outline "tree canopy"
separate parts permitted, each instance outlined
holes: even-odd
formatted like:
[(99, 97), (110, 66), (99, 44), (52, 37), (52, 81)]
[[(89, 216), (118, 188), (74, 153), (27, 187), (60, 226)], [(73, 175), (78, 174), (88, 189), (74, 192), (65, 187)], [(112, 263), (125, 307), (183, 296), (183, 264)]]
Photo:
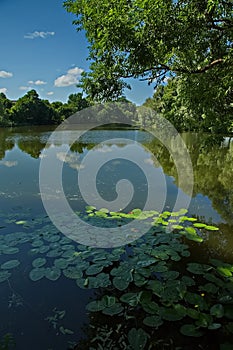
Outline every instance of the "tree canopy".
[(51, 103), (47, 100), (40, 99), (38, 93), (34, 90), (29, 90), (24, 96), (20, 98), (16, 101), (12, 101), (7, 98), (2, 92), (0, 95), (0, 126), (32, 125), (39, 125), (58, 124), (68, 117), (85, 108), (90, 106), (90, 102), (85, 98), (83, 97), (82, 93), (76, 93), (69, 95), (67, 103), (63, 103), (59, 101), (56, 101)]
[(205, 117), (215, 116), (219, 109), (224, 109), (223, 116), (232, 114), (233, 86), (233, 5), (231, 0), (191, 0), (187, 1), (177, 0), (104, 0), (100, 2), (96, 0), (68, 0), (63, 4), (67, 10), (77, 15), (75, 22), (78, 30), (85, 30), (89, 45), (90, 72), (84, 72), (81, 85), (92, 98), (102, 101), (119, 97), (127, 84), (125, 78), (139, 78), (157, 86), (162, 83), (169, 77), (175, 77), (179, 79), (179, 90), (182, 95), (182, 104), (197, 115)]

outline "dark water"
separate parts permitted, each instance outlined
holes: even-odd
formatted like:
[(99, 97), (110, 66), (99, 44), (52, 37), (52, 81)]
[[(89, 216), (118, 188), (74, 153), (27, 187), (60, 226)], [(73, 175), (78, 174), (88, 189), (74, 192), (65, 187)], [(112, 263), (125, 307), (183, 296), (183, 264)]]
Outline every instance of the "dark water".
[[(117, 197), (116, 185), (120, 179), (127, 179), (133, 185), (133, 194), (131, 200), (127, 203), (127, 192), (122, 200), (128, 204), (121, 209), (128, 212), (134, 208), (144, 208), (149, 191), (153, 191), (155, 195), (150, 203), (151, 209), (161, 209), (172, 211), (178, 191), (178, 173), (171, 155), (167, 149), (150, 134), (139, 130), (93, 130), (82, 135), (77, 143), (70, 145), (72, 132), (66, 131), (48, 140), (53, 128), (45, 127), (27, 128), (0, 129), (0, 252), (0, 264), (13, 260), (19, 260), (21, 265), (7, 269), (1, 268), (0, 271), (9, 271), (11, 276), (0, 283), (1, 312), (0, 335), (12, 333), (16, 343), (16, 349), (57, 349), (67, 349), (69, 342), (75, 342), (83, 336), (82, 328), (88, 321), (85, 306), (93, 292), (80, 289), (76, 284), (74, 279), (65, 278), (63, 274), (55, 281), (43, 278), (38, 281), (31, 281), (30, 274), (33, 259), (38, 258), (38, 250), (40, 248), (39, 257), (46, 257), (49, 267), (52, 263), (51, 257), (46, 256), (47, 252), (43, 252), (40, 234), (49, 231), (55, 236), (60, 234), (47, 217), (42, 203), (39, 182), (40, 163), (44, 156), (44, 148), (49, 149), (57, 160), (64, 163), (63, 174), (63, 186), (65, 195), (73, 210), (84, 212), (86, 204), (98, 206), (99, 197), (91, 193), (87, 204), (84, 199), (77, 184), (78, 172), (82, 170), (82, 163), (88, 154), (91, 163), (100, 160), (103, 164), (94, 175), (93, 168), (86, 172), (86, 185), (95, 179), (99, 196), (106, 201), (114, 201)], [(221, 231), (209, 233), (201, 248), (195, 244), (191, 249), (198, 260), (202, 261), (208, 256), (218, 257), (228, 262), (233, 262), (233, 142), (228, 138), (186, 133), (182, 137), (188, 149), (192, 163), (194, 179), (193, 193), (190, 199), (189, 214), (204, 222), (217, 224)], [(47, 245), (49, 250), (56, 250), (56, 239), (52, 241), (43, 241), (43, 245)], [(188, 191), (185, 184), (180, 184), (180, 189), (184, 198), (189, 199)], [(19, 247), (19, 251), (9, 253), (6, 247), (7, 243), (11, 247)], [(150, 187), (145, 172), (154, 175)], [(20, 235), (28, 237), (18, 245), (16, 241)], [(64, 241), (64, 245), (71, 244), (77, 252), (79, 247), (73, 242), (69, 243)], [(63, 334), (64, 329), (70, 329), (74, 334)], [(51, 166), (50, 175), (56, 177)], [(47, 317), (56, 317), (54, 322)], [(130, 146), (125, 139), (131, 140)], [(134, 164), (136, 158), (139, 164)], [(176, 147), (175, 141), (172, 148)], [(59, 254), (54, 258), (60, 258)]]

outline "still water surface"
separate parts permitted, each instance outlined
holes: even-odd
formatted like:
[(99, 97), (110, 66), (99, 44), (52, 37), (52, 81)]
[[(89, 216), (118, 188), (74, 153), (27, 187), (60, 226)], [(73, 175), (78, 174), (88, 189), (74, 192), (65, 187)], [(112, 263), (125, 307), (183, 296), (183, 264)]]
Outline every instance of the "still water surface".
[[(163, 210), (172, 210), (177, 194), (177, 171), (169, 153), (151, 134), (137, 130), (92, 130), (83, 135), (79, 141), (70, 146), (71, 132), (64, 132), (62, 136), (55, 137), (46, 145), (53, 127), (0, 129), (0, 265), (12, 260), (19, 261), (21, 265), (0, 270), (0, 290), (1, 310), (0, 335), (12, 333), (16, 343), (16, 349), (51, 349), (62, 350), (85, 335), (82, 328), (88, 321), (85, 306), (94, 292), (79, 288), (73, 278), (67, 278), (61, 273), (60, 277), (43, 278), (37, 281), (31, 281), (30, 273), (33, 268), (32, 263), (38, 257), (47, 259), (46, 267), (52, 267), (52, 260), (67, 256), (80, 248), (76, 243), (66, 240), (61, 234), (57, 239), (58, 233), (47, 216), (42, 203), (39, 185), (39, 170), (44, 148), (51, 148), (58, 160), (64, 162), (63, 177), (64, 192), (73, 210), (84, 212), (86, 204), (77, 186), (77, 175), (84, 157), (88, 154), (97, 159), (105, 154), (117, 151), (119, 156), (128, 146), (124, 139), (132, 140), (135, 144), (132, 159), (136, 156), (145, 168), (149, 166), (155, 177), (153, 188), (157, 192), (152, 209), (158, 209), (164, 193), (164, 180), (166, 189)], [(190, 246), (194, 257), (201, 262), (211, 256), (233, 263), (233, 142), (228, 138), (186, 133), (182, 135), (192, 160), (194, 178), (194, 187), (188, 214), (208, 223), (214, 223), (220, 228), (219, 232), (210, 233), (201, 247), (195, 244)], [(131, 200), (124, 209), (126, 213), (135, 208), (144, 208), (148, 191), (147, 180), (142, 170), (132, 162), (118, 157), (106, 162), (97, 174), (96, 183), (99, 194), (106, 202), (116, 199), (116, 183), (122, 179), (128, 179), (133, 186), (134, 192)], [(53, 239), (45, 239), (48, 232), (52, 233)], [(179, 189), (186, 195), (186, 188)], [(93, 198), (93, 202), (98, 203), (98, 198)], [(3, 273), (9, 273), (7, 279)], [(94, 176), (90, 173), (89, 181)]]

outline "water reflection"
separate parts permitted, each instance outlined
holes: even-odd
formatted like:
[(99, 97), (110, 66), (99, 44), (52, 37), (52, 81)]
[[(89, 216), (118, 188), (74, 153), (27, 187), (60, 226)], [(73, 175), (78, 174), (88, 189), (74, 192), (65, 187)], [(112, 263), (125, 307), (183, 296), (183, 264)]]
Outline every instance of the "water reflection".
[[(44, 147), (55, 147), (59, 159), (66, 160), (66, 164), (70, 169), (64, 168), (64, 173), (68, 180), (67, 191), (71, 200), (82, 203), (81, 207), (85, 206), (79, 194), (72, 192), (77, 180), (73, 173), (82, 167), (81, 162), (89, 150), (95, 150), (95, 156), (98, 156), (98, 151), (103, 152), (112, 148), (111, 142), (102, 146), (95, 146), (108, 139), (126, 138), (136, 141), (145, 147), (145, 152), (148, 152), (148, 159), (153, 163), (155, 168), (161, 167), (165, 175), (169, 192), (166, 206), (171, 207), (177, 192), (178, 180), (177, 170), (169, 152), (160, 142), (147, 133), (137, 130), (97, 130), (89, 131), (81, 136), (80, 142), (76, 142), (70, 145), (70, 135), (68, 131), (64, 131), (62, 136), (54, 137), (52, 144), (46, 146), (49, 137), (54, 128), (38, 127), (29, 129), (24, 127), (12, 129), (0, 129), (0, 166), (2, 187), (1, 194), (7, 193), (9, 198), (20, 191), (20, 195), (32, 192), (34, 197), (38, 195), (38, 175), (39, 163), (32, 163), (31, 159), (41, 159)], [(220, 136), (215, 136), (204, 134), (198, 134), (184, 133), (182, 137), (188, 149), (192, 161), (194, 176), (194, 182), (193, 197), (190, 208), (190, 214), (195, 215), (204, 220), (219, 223), (221, 228), (222, 235), (212, 235), (209, 244), (216, 248), (216, 241), (228, 251), (227, 255), (231, 255), (229, 242), (231, 241), (233, 220), (233, 143), (231, 139)], [(173, 153), (179, 160), (179, 166), (185, 167), (184, 158), (180, 148), (175, 138), (170, 140)], [(135, 188), (143, 197), (143, 188), (147, 188), (144, 183), (140, 185), (140, 177)], [(186, 183), (178, 183), (182, 191), (187, 194)], [(4, 188), (4, 183), (10, 184), (12, 178), (11, 187)], [(134, 205), (141, 206), (140, 197)], [(113, 185), (109, 183), (106, 187), (108, 192)], [(102, 176), (108, 182), (106, 170)], [(70, 146), (69, 154), (65, 156), (68, 145)], [(125, 144), (118, 143), (117, 147), (125, 147)], [(29, 159), (24, 158), (23, 154), (31, 155)], [(26, 176), (30, 177), (30, 181), (24, 181)], [(129, 169), (130, 177), (135, 172)], [(154, 155), (154, 159), (150, 158), (150, 152)], [(104, 186), (102, 179), (99, 184)], [(123, 165), (124, 171), (128, 172)]]
[[(174, 162), (166, 148), (149, 134), (139, 130), (95, 130), (83, 135), (80, 141), (70, 145), (70, 132), (64, 131), (62, 137), (55, 137), (50, 144), (46, 144), (53, 128), (43, 127), (30, 128), (0, 129), (0, 207), (9, 213), (8, 222), (4, 222), (4, 215), (0, 227), (2, 236), (16, 232), (20, 229), (20, 236), (33, 234), (33, 222), (35, 226), (35, 212), (44, 214), (39, 191), (39, 167), (44, 148), (50, 148), (59, 160), (64, 162), (64, 189), (73, 209), (84, 209), (85, 203), (77, 189), (77, 173), (81, 168), (82, 159), (91, 151), (94, 156), (108, 154), (113, 147), (123, 150), (126, 146), (122, 141), (108, 142), (101, 146), (100, 142), (110, 139), (125, 138), (138, 142), (144, 150), (144, 161), (146, 165), (165, 175), (168, 192), (166, 202), (166, 209), (171, 209), (177, 194), (178, 176)], [(2, 317), (4, 321), (0, 328), (0, 333), (6, 334), (10, 330), (15, 336), (19, 345), (23, 343), (24, 348), (42, 349), (56, 345), (56, 349), (65, 349), (66, 339), (61, 343), (53, 328), (48, 330), (49, 326), (45, 321), (47, 317), (53, 315), (53, 310), (56, 306), (60, 310), (68, 309), (69, 313), (66, 323), (66, 327), (80, 329), (85, 319), (88, 323), (85, 313), (85, 305), (88, 301), (89, 297), (86, 290), (81, 292), (71, 281), (67, 282), (62, 278), (54, 284), (43, 280), (39, 284), (32, 284), (28, 277), (34, 257), (28, 255), (25, 249), (19, 255), (23, 269), (15, 271), (10, 284), (4, 282), (1, 286), (1, 294), (3, 302), (1, 309)], [(233, 223), (233, 143), (230, 138), (214, 137), (210, 135), (186, 133), (182, 135), (188, 149), (192, 162), (194, 174), (194, 189), (189, 214), (197, 216), (200, 221), (216, 222), (220, 228), (220, 232), (210, 232), (205, 241), (200, 245), (194, 243), (189, 246), (195, 261), (205, 261), (209, 255), (220, 258), (226, 261), (232, 262), (233, 237), (232, 233)], [(116, 182), (123, 177), (131, 179), (136, 190), (131, 207), (143, 206), (147, 189), (143, 174), (139, 174), (132, 165), (118, 158), (104, 165), (99, 174), (99, 191), (106, 200), (111, 200), (114, 194)], [(184, 158), (175, 138), (170, 140), (173, 153), (179, 158), (180, 166), (185, 167)], [(28, 220), (32, 226), (18, 227), (11, 220), (11, 213), (20, 213), (17, 220)], [(181, 190), (187, 194), (186, 183), (180, 183)], [(73, 338), (76, 342), (80, 335), (75, 334)], [(56, 248), (56, 242), (51, 242), (52, 248)], [(37, 241), (32, 253), (37, 247), (40, 242)], [(89, 321), (93, 324), (97, 320), (93, 319)], [(39, 338), (38, 344), (32, 344)], [(19, 327), (18, 320), (23, 320)], [(37, 231), (41, 234), (40, 226)], [(69, 295), (69, 299), (63, 296)], [(79, 299), (77, 303), (72, 301)], [(26, 215), (25, 219), (22, 214)]]

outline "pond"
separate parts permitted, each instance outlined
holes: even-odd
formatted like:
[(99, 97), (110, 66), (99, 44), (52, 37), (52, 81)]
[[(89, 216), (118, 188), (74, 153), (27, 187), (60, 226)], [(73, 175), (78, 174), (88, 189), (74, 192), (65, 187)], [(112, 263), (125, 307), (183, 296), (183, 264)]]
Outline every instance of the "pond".
[[(147, 209), (149, 211), (172, 213), (179, 190), (185, 202), (189, 202), (187, 217), (194, 217), (201, 223), (219, 227), (218, 231), (211, 230), (203, 234), (203, 239), (189, 241), (189, 245), (192, 261), (205, 264), (212, 258), (221, 260), (229, 264), (233, 264), (233, 145), (231, 138), (201, 134), (183, 133), (182, 137), (188, 150), (192, 163), (194, 181), (192, 195), (178, 180), (178, 171), (169, 151), (151, 134), (145, 131), (123, 128), (91, 130), (85, 133), (71, 146), (75, 131), (64, 131), (51, 137), (54, 127), (37, 127), (5, 128), (0, 130), (0, 288), (1, 309), (0, 340), (6, 333), (11, 333), (17, 349), (52, 349), (57, 350), (70, 349), (82, 339), (93, 337), (91, 331), (95, 324), (99, 335), (99, 341), (105, 349), (114, 349), (113, 330), (117, 335), (119, 349), (129, 349), (123, 335), (127, 332), (131, 348), (138, 348), (133, 346), (133, 337), (145, 346), (149, 332), (139, 324), (128, 328), (117, 320), (118, 315), (127, 322), (131, 322), (133, 306), (137, 305), (133, 295), (130, 303), (131, 311), (124, 314), (122, 304), (114, 302), (119, 296), (104, 278), (103, 274), (107, 275), (109, 267), (125, 255), (124, 246), (111, 250), (110, 245), (105, 249), (96, 248), (94, 253), (80, 241), (74, 241), (62, 233), (51, 221), (44, 207), (39, 182), (40, 164), (46, 157), (48, 152), (63, 165), (62, 182), (65, 196), (72, 210), (84, 220), (94, 219), (96, 211), (91, 207), (86, 215), (86, 206), (94, 205), (98, 210), (107, 206), (108, 202), (116, 201), (116, 207), (112, 212), (132, 213), (135, 208), (144, 209), (149, 191), (153, 194)], [(108, 292), (108, 311), (103, 315), (97, 312), (91, 313), (93, 306), (89, 306), (89, 314), (86, 309), (86, 305), (96, 298), (103, 296), (105, 287)], [(86, 196), (77, 185), (78, 175), (88, 165), (83, 186)], [(145, 243), (142, 236), (137, 243), (128, 244), (128, 257), (133, 246), (136, 250)], [(127, 180), (126, 187), (130, 193), (116, 190), (117, 186), (122, 179)], [(56, 165), (52, 165), (49, 170), (50, 178), (56, 183)], [(107, 227), (119, 226), (120, 218), (116, 213), (115, 217)], [(96, 227), (108, 216), (104, 210), (95, 223)], [(102, 271), (102, 282), (96, 283), (95, 276)], [(84, 340), (78, 348), (83, 349), (90, 348)], [(163, 268), (157, 271), (156, 282), (162, 276)], [(104, 266), (92, 264), (95, 255), (95, 261), (105, 262)], [(53, 203), (60, 203), (60, 194), (57, 193)], [(149, 187), (146, 173), (153, 177)], [(90, 188), (94, 178), (97, 192)], [(122, 292), (124, 288), (118, 287), (116, 282), (114, 287)], [(111, 321), (104, 324), (107, 314)], [(122, 195), (121, 201), (117, 202), (117, 195)], [(137, 287), (136, 294), (141, 289), (138, 281)], [(164, 316), (164, 320), (170, 324), (170, 319)], [(117, 282), (118, 275), (111, 271)], [(96, 311), (104, 309), (102, 303)], [(135, 219), (129, 215), (124, 220)], [(93, 350), (97, 348), (93, 340)], [(105, 263), (109, 258), (112, 264)], [(147, 244), (152, 237), (148, 236)], [(161, 340), (164, 334), (160, 333)]]

